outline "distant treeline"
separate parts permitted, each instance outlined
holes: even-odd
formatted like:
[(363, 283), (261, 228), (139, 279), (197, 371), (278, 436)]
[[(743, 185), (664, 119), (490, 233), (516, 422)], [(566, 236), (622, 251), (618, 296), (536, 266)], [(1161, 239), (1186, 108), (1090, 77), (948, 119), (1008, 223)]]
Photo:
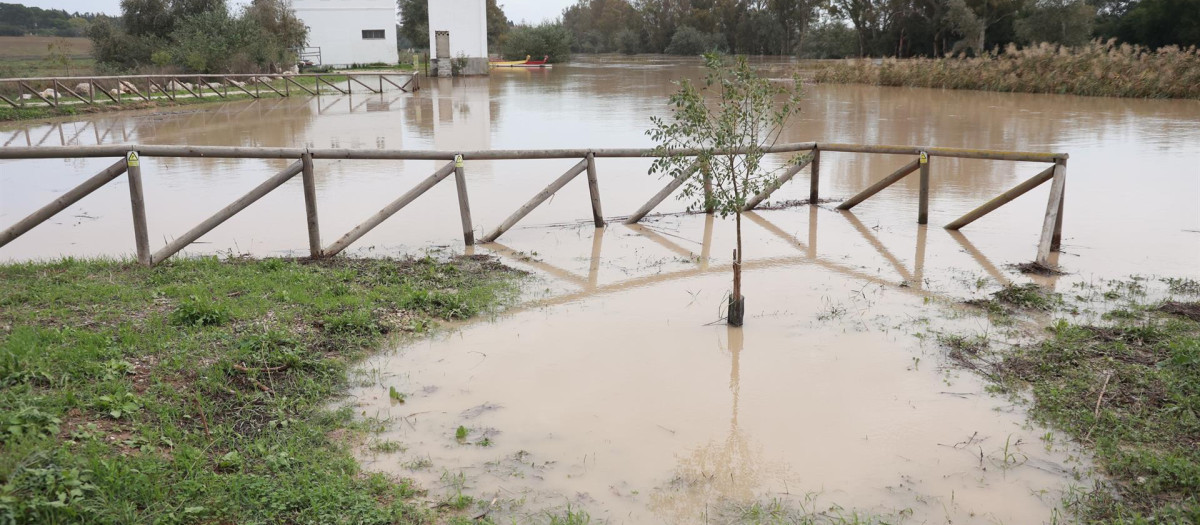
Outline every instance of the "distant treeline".
[(44, 36), (77, 37), (84, 36), (90, 21), (99, 15), (88, 13), (69, 13), (63, 10), (44, 9), (17, 4), (5, 3), (0, 3), (0, 36), (22, 36), (29, 35)]
[(231, 12), (225, 0), (121, 0), (121, 17), (97, 17), (87, 32), (93, 43), (93, 53), (100, 68), (113, 71), (143, 71), (148, 70), (213, 73), (279, 72), (296, 64), (295, 50), (305, 45), (308, 29), (295, 15), (288, 0), (254, 0), (237, 12)]
[(808, 58), (836, 58), (852, 56), (943, 56), (961, 53), (974, 56), (1004, 48), (1013, 43), (1026, 45), (1044, 42), (1074, 46), (1098, 39), (1145, 46), (1152, 49), (1168, 45), (1200, 46), (1200, 0), (580, 0), (562, 13), (561, 24), (571, 38), (571, 49), (576, 52), (595, 53), (607, 52), (695, 54), (712, 50), (749, 54), (795, 55)]

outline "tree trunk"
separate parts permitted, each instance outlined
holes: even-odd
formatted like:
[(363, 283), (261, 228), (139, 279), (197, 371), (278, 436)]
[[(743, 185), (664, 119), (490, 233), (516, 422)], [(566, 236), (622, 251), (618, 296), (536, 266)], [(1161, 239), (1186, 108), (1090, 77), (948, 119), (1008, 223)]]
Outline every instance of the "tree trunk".
[(736, 229), (736, 248), (733, 254), (733, 291), (730, 298), (727, 316), (727, 324), (734, 326), (742, 326), (744, 318), (744, 298), (741, 294), (742, 239), (741, 224), (741, 212), (735, 213)]

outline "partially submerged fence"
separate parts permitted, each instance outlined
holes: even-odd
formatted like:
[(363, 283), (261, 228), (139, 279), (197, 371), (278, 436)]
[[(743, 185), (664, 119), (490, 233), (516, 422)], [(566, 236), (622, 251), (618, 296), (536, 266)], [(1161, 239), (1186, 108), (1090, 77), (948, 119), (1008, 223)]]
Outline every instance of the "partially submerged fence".
[(94, 105), (105, 103), (149, 102), (153, 99), (176, 101), (179, 97), (202, 98), (210, 96), (225, 98), (242, 95), (257, 98), (272, 94), (282, 97), (290, 97), (294, 92), (315, 95), (331, 90), (343, 94), (353, 94), (356, 84), (360, 91), (377, 94), (385, 90), (385, 84), (401, 91), (420, 89), (417, 74), (377, 72), (366, 73), (346, 72), (329, 74), (288, 74), (284, 75), (240, 74), (205, 75), (190, 74), (19, 78), (0, 79), (0, 101), (12, 107), (19, 108), (32, 104), (55, 107), (68, 103)]
[[(595, 158), (652, 158), (656, 153), (650, 149), (595, 149), (435, 151), (222, 147), (145, 145), (116, 145), (73, 147), (22, 147), (0, 148), (0, 159), (118, 157), (118, 161), (0, 233), (0, 248), (124, 173), (128, 176), (138, 262), (149, 266), (167, 259), (295, 176), (301, 174), (311, 257), (333, 257), (446, 178), (454, 174), (464, 241), (468, 245), (475, 244), (465, 167), (467, 160), (580, 159), (577, 163), (480, 239), (484, 243), (493, 242), (573, 179), (586, 172), (590, 193), (592, 221), (597, 228), (605, 225)], [(809, 203), (819, 201), (820, 160), (822, 152), (900, 155), (913, 158), (910, 162), (837, 206), (846, 211), (909, 175), (919, 171), (920, 183), (917, 223), (927, 224), (932, 158), (939, 157), (1047, 163), (1051, 166), (945, 226), (949, 230), (958, 230), (1047, 181), (1052, 182), (1036, 257), (1038, 263), (1050, 266), (1050, 254), (1060, 248), (1067, 153), (1040, 153), (906, 146), (875, 146), (812, 142), (773, 145), (765, 152), (791, 154), (809, 152), (799, 163), (788, 166), (775, 183), (747, 201), (745, 210), (752, 210), (806, 167), (810, 167)], [(218, 212), (156, 251), (150, 252), (142, 188), (140, 157), (186, 157), (277, 159), (296, 159), (293, 163)], [(449, 162), (328, 246), (322, 246), (317, 210), (317, 191), (314, 177), (316, 160), (437, 160)], [(635, 212), (623, 219), (628, 225), (639, 222), (696, 173), (696, 167), (677, 176)], [(676, 156), (697, 156), (696, 150), (677, 150), (670, 153)]]

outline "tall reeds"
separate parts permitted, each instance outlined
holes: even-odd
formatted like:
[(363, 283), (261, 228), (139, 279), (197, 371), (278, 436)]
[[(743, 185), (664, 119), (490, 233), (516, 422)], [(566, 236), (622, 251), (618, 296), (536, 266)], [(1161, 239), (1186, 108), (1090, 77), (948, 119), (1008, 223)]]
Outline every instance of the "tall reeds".
[(1152, 50), (1139, 46), (1095, 41), (1085, 46), (1062, 47), (1045, 43), (1024, 48), (1011, 44), (1001, 52), (972, 58), (961, 57), (870, 60), (866, 59), (844, 61), (819, 69), (814, 80), (820, 83), (856, 83), (878, 85), (982, 90), (1008, 92), (1048, 93), (1141, 98), (1181, 98), (1200, 99), (1200, 50), (1194, 47), (1182, 49), (1174, 45)]

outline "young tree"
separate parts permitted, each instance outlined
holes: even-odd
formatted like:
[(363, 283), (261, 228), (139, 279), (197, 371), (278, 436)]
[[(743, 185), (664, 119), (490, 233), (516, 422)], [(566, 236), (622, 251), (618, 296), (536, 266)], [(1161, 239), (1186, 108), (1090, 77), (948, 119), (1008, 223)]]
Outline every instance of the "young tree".
[[(668, 118), (652, 117), (652, 128), (646, 132), (656, 143), (651, 173), (677, 178), (687, 175), (680, 198), (689, 201), (688, 211), (707, 210), (725, 218), (731, 215), (735, 216), (736, 238), (733, 265), (733, 290), (729, 300), (727, 323), (740, 327), (744, 313), (744, 298), (741, 293), (741, 270), (743, 258), (741, 219), (747, 201), (778, 179), (777, 173), (787, 167), (767, 168), (763, 162), (766, 150), (778, 140), (789, 118), (798, 113), (802, 94), (800, 78), (795, 78), (789, 89), (773, 84), (753, 71), (744, 57), (737, 57), (731, 66), (719, 55), (708, 54), (703, 56), (708, 73), (700, 86), (686, 79), (679, 82), (680, 89), (669, 98), (673, 114)], [(674, 154), (681, 149), (696, 150), (695, 157)], [(799, 163), (805, 155), (796, 155), (789, 163)]]

